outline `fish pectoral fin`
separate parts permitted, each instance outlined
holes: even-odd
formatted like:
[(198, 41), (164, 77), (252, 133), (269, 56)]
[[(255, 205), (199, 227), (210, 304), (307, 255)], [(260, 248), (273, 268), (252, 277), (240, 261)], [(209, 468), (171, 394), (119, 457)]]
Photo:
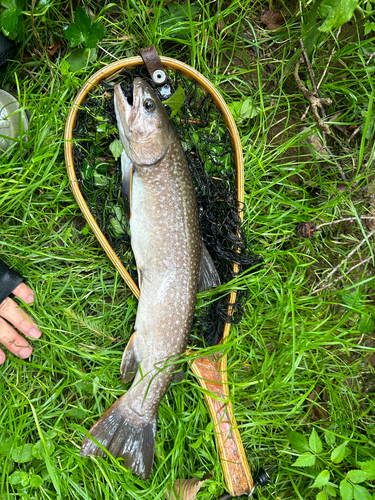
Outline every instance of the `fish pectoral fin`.
[(200, 265), (198, 281), (198, 291), (203, 292), (207, 290), (212, 287), (220, 285), (220, 278), (213, 261), (206, 247), (202, 241), (202, 255)]
[(121, 364), (120, 371), (122, 378), (122, 383), (127, 383), (133, 379), (138, 369), (138, 358), (136, 354), (135, 347), (135, 341), (134, 343), (135, 335), (135, 331), (131, 337), (124, 351)]
[(133, 163), (127, 155), (124, 149), (121, 155), (122, 184), (122, 192), (125, 202), (127, 215), (129, 222), (131, 218), (132, 187), (133, 175)]

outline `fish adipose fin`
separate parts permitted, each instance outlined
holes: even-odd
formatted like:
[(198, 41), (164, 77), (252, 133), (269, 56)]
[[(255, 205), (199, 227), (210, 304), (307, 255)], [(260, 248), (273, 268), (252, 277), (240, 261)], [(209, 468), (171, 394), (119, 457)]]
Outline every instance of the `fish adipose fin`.
[[(147, 479), (151, 472), (154, 458), (155, 439), (157, 426), (157, 416), (151, 421), (138, 426), (135, 422), (136, 416), (125, 405), (127, 404), (122, 400), (126, 397), (126, 393), (98, 420), (90, 430), (90, 434), (108, 450), (110, 454), (116, 458), (123, 458), (125, 467), (142, 478)], [(99, 456), (104, 457), (108, 455), (87, 436), (82, 445), (80, 453), (81, 456)]]
[(131, 216), (132, 189), (133, 171), (133, 163), (127, 155), (124, 149), (121, 155), (122, 184), (122, 193), (125, 200), (126, 210), (128, 219), (130, 222)]
[(124, 351), (121, 363), (120, 371), (122, 378), (122, 383), (127, 383), (133, 379), (138, 369), (138, 359), (135, 350), (135, 331), (131, 337)]
[(220, 285), (220, 278), (217, 271), (214, 263), (206, 247), (202, 241), (202, 255), (200, 264), (198, 284), (198, 291), (203, 292), (207, 290), (212, 287)]

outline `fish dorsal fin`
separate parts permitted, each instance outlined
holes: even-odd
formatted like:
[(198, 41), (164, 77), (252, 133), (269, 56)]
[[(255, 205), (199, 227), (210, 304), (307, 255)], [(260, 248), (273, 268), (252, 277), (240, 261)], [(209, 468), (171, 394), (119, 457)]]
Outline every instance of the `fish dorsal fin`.
[(131, 216), (132, 189), (133, 173), (133, 164), (127, 154), (125, 150), (122, 151), (121, 158), (122, 182), (122, 193), (125, 200), (126, 210), (128, 219), (130, 222)]
[(201, 292), (205, 291), (212, 287), (220, 285), (220, 278), (213, 261), (206, 247), (202, 241), (202, 255), (200, 265), (198, 283), (198, 291)]

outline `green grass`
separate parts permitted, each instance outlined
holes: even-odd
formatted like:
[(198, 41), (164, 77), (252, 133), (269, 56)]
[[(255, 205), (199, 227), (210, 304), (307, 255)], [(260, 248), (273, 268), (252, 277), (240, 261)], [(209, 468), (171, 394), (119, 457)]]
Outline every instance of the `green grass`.
[[(3, 499), (159, 499), (176, 478), (201, 477), (210, 470), (214, 477), (205, 483), (197, 498), (204, 500), (217, 498), (225, 489), (210, 418), (200, 386), (188, 368), (184, 382), (172, 386), (161, 404), (155, 463), (151, 477), (146, 483), (127, 471), (118, 460), (80, 458), (79, 450), (86, 431), (124, 391), (119, 375), (120, 358), (134, 325), (137, 304), (90, 231), (83, 231), (82, 217), (69, 186), (63, 154), (63, 132), (69, 106), (79, 87), (91, 74), (116, 59), (136, 55), (141, 47), (154, 43), (161, 53), (193, 65), (218, 87), (230, 105), (251, 95), (259, 113), (239, 124), (245, 159), (246, 208), (244, 226), (253, 252), (264, 256), (264, 268), (255, 274), (239, 278), (237, 285), (248, 289), (249, 296), (242, 324), (232, 328), (228, 348), (228, 373), (231, 395), (250, 467), (255, 472), (261, 465), (271, 474), (272, 484), (257, 493), (260, 499), (315, 499), (319, 490), (310, 486), (323, 468), (330, 470), (330, 481), (337, 486), (351, 469), (359, 469), (362, 461), (375, 460), (374, 425), (374, 325), (360, 329), (360, 319), (374, 314), (373, 264), (369, 262), (346, 275), (348, 269), (371, 255), (371, 238), (332, 278), (343, 278), (319, 294), (312, 294), (313, 287), (353, 250), (369, 230), (357, 222), (325, 227), (308, 240), (295, 236), (296, 224), (306, 221), (327, 222), (343, 217), (357, 217), (370, 212), (374, 134), (373, 114), (366, 113), (374, 96), (373, 76), (375, 59), (367, 66), (368, 55), (375, 51), (374, 32), (364, 37), (360, 17), (344, 27), (337, 44), (332, 34), (324, 34), (311, 61), (318, 81), (334, 46), (336, 50), (320, 89), (334, 103), (326, 109), (329, 117), (341, 112), (336, 121), (347, 129), (352, 125), (364, 127), (351, 142), (336, 128), (328, 143), (350, 180), (358, 182), (358, 189), (344, 190), (335, 162), (318, 155), (305, 138), (318, 131), (311, 111), (302, 124), (299, 120), (308, 105), (294, 82), (292, 58), (299, 45), (301, 13), (290, 6), (286, 26), (276, 32), (266, 32), (259, 16), (268, 8), (268, 2), (231, 2), (211, 3), (191, 2), (188, 19), (171, 25), (163, 17), (161, 2), (105, 4), (101, 20), (107, 30), (96, 61), (88, 65), (85, 72), (60, 78), (63, 53), (58, 52), (47, 65), (47, 58), (32, 55), (31, 47), (49, 46), (56, 40), (64, 41), (62, 28), (72, 22), (72, 4), (55, 2), (44, 15), (33, 18), (40, 42), (34, 38), (30, 16), (25, 15), (25, 36), (17, 57), (0, 76), (0, 88), (14, 92), (32, 115), (27, 143), (16, 144), (0, 158), (0, 256), (24, 275), (38, 298), (34, 306), (24, 306), (43, 332), (30, 360), (21, 360), (7, 353), (7, 361), (0, 369), (0, 491)], [(286, 431), (295, 430), (309, 438), (314, 428), (324, 443), (314, 467), (292, 466), (301, 452), (291, 447)], [(309, 396), (314, 389), (322, 395), (317, 405), (325, 408), (328, 418), (314, 419)], [(347, 456), (336, 465), (330, 460), (331, 450), (347, 440)], [(12, 471), (20, 472), (20, 483), (11, 485)], [(360, 483), (375, 496), (374, 482)], [(300, 77), (309, 86), (306, 68), (301, 66)], [(258, 61), (250, 46), (256, 46), (262, 55)], [(98, 14), (96, 2), (85, 4)], [(31, 71), (37, 82), (23, 71), (24, 67)], [(144, 13), (153, 6), (154, 16)]]

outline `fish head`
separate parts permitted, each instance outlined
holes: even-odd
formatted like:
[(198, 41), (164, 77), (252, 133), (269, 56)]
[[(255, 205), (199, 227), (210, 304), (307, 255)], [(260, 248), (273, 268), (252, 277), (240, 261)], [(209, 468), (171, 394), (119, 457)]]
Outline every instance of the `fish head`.
[(164, 157), (173, 141), (176, 133), (170, 121), (167, 111), (160, 100), (152, 89), (145, 81), (140, 78), (135, 78), (133, 85), (133, 104), (130, 104), (122, 91), (120, 85), (114, 86), (114, 103), (120, 139), (122, 143), (127, 155), (134, 164), (139, 165), (152, 165), (156, 163)]

